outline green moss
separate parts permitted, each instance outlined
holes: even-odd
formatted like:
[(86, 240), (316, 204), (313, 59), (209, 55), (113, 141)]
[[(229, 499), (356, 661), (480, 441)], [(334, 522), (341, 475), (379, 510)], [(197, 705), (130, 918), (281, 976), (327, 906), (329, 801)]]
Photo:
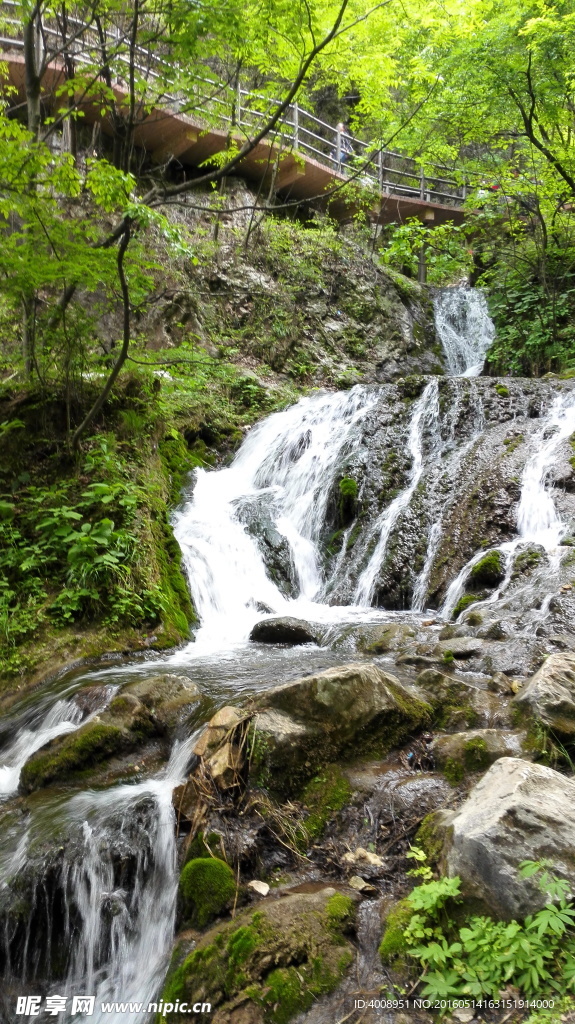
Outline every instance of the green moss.
[(520, 575), (529, 573), (540, 563), (543, 557), (543, 553), (535, 548), (530, 548), (518, 554), (515, 559), (513, 565), (512, 578), (516, 578)]
[(504, 439), (503, 443), (506, 449), (506, 454), (510, 454), (524, 441), (524, 436), (521, 434), (516, 437), (511, 437)]
[(223, 861), (216, 858), (196, 858), (185, 864), (180, 877), (180, 890), (183, 906), (183, 911), (187, 921), (199, 928), (203, 928), (233, 900), (236, 890), (236, 882), (231, 868)]
[(326, 825), (330, 818), (349, 802), (352, 792), (351, 786), (336, 764), (328, 764), (307, 784), (302, 793), (301, 800), (309, 812), (308, 816), (305, 821), (305, 827), (310, 839), (316, 839), (322, 835)]
[(484, 739), (479, 737), (475, 737), (466, 742), (463, 749), (464, 766), (467, 771), (474, 772), (484, 770), (488, 768), (491, 762), (487, 745)]
[(453, 651), (449, 650), (445, 650), (442, 659), (445, 664), (450, 665), (454, 662), (454, 656)]
[(214, 856), (221, 852), (221, 836), (217, 833), (210, 833), (206, 835), (203, 831), (199, 831), (190, 844), (186, 852), (185, 864), (194, 859), (205, 858), (210, 853)]
[(423, 850), (427, 857), (427, 862), (432, 868), (436, 867), (442, 854), (444, 839), (443, 831), (437, 827), (437, 812), (430, 812), (422, 821), (417, 831), (415, 839), (415, 845)]
[(474, 565), (470, 573), (469, 579), (472, 585), (496, 586), (505, 577), (505, 567), (503, 555), (500, 551), (495, 550), (490, 552)]
[(476, 594), (464, 594), (459, 600), (455, 606), (452, 615), (452, 619), (456, 620), (463, 611), (472, 604), (479, 600), (483, 599), (482, 595)]
[(71, 773), (94, 766), (121, 750), (130, 746), (129, 741), (124, 731), (116, 726), (93, 722), (63, 740), (56, 751), (41, 753), (29, 760), (22, 770), (20, 782), (22, 788), (27, 791), (38, 788), (66, 777)]
[[(219, 925), (181, 962), (180, 954), (174, 955), (162, 996), (164, 1002), (210, 1000), (224, 1021), (239, 995), (242, 1002), (249, 1001), (259, 1007), (267, 1024), (286, 1024), (293, 1016), (312, 1005), (316, 999), (335, 988), (355, 956), (342, 933), (350, 924), (354, 911), (353, 901), (338, 892), (327, 900), (321, 908), (315, 903), (307, 909), (301, 904), (294, 913), (289, 900), (267, 903), (265, 910), (249, 915), (244, 912), (237, 924)], [(165, 1024), (161, 1016), (157, 1018), (158, 1024)]]
[(340, 521), (345, 526), (350, 524), (356, 516), (357, 510), (358, 484), (352, 478), (346, 477), (339, 482), (339, 497), (338, 506)]
[(335, 893), (327, 902), (325, 910), (330, 929), (341, 932), (343, 927), (353, 918), (355, 908), (352, 898), (340, 893)]
[(397, 967), (401, 961), (405, 961), (408, 947), (404, 935), (405, 930), (413, 915), (413, 911), (408, 901), (405, 899), (398, 902), (388, 914), (385, 923), (385, 928), (379, 948), (379, 955), (384, 965)]
[(318, 998), (334, 989), (351, 960), (351, 956), (347, 954), (342, 957), (337, 971), (330, 970), (320, 956), (314, 958), (309, 965), (297, 967), (277, 968), (267, 975), (264, 993), (257, 1000), (265, 1009), (265, 1020), (271, 1024), (287, 1024), (295, 1016), (309, 1009)]
[(454, 758), (448, 758), (445, 763), (443, 770), (443, 773), (448, 782), (453, 786), (457, 786), (463, 779), (464, 775), (464, 768), (460, 761), (459, 761)]
[(508, 387), (500, 383), (495, 383), (495, 390), (499, 396), (504, 397), (508, 397), (510, 393)]

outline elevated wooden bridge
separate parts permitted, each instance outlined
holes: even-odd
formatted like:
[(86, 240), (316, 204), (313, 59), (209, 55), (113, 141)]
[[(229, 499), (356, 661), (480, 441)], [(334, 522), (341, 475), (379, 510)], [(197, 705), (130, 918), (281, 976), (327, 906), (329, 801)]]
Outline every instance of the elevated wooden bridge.
[[(240, 162), (236, 172), (254, 184), (273, 180), (273, 189), (280, 197), (300, 201), (329, 199), (330, 214), (342, 221), (357, 208), (357, 188), (364, 187), (374, 195), (371, 217), (380, 223), (403, 222), (414, 216), (430, 226), (447, 222), (462, 223), (466, 189), (438, 165), (424, 174), (413, 159), (394, 151), (383, 150), (352, 137), (293, 103), (274, 130)], [(193, 76), (191, 90), (184, 95), (173, 94), (158, 85), (170, 80), (170, 65), (161, 57), (140, 46), (136, 53), (138, 78), (149, 84), (155, 100), (140, 111), (133, 135), (134, 145), (144, 148), (159, 165), (175, 159), (185, 168), (198, 169), (229, 146), (230, 133), (241, 145), (261, 128), (274, 108), (274, 100), (208, 76)], [(78, 71), (97, 67), (101, 42), (93, 27), (69, 18), (68, 29), (75, 40), (69, 44), (64, 43), (59, 26), (48, 23), (38, 24), (35, 43), (45, 65), (42, 80), (43, 101), (49, 108), (66, 78), (65, 56)], [(23, 31), (18, 0), (4, 0), (0, 5), (0, 61), (6, 66), (12, 91), (11, 108), (25, 102), (25, 69)], [(128, 57), (118, 45), (119, 37), (109, 32), (108, 44), (114, 54), (113, 87), (117, 110), (127, 109), (129, 94), (123, 76), (128, 77)], [(78, 101), (84, 123), (100, 123), (104, 134), (113, 135), (114, 125), (104, 103), (92, 95)], [(340, 188), (352, 179), (356, 188)]]

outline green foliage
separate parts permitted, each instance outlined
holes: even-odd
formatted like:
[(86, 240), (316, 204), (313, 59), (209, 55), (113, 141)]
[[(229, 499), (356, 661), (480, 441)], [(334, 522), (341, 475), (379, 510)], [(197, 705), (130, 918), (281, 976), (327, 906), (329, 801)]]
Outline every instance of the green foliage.
[(383, 264), (391, 269), (417, 277), (419, 258), (423, 246), (425, 250), (428, 280), (432, 284), (438, 285), (449, 284), (467, 275), (472, 267), (472, 253), (463, 229), (451, 223), (436, 226), (431, 232), (418, 218), (410, 218), (404, 224), (391, 226), (386, 232), (385, 247), (381, 251), (380, 257)]
[(486, 916), (471, 916), (464, 926), (458, 928), (450, 916), (450, 907), (460, 899), (460, 878), (442, 878), (420, 885), (406, 899), (413, 913), (404, 933), (410, 956), (416, 959), (423, 970), (421, 994), (426, 998), (438, 999), (467, 997), (471, 999), (497, 998), (497, 993), (507, 985), (517, 986), (524, 998), (542, 997), (547, 994), (565, 994), (575, 987), (575, 911), (568, 902), (569, 884), (555, 877), (544, 862), (525, 862), (519, 867), (524, 878), (539, 876), (538, 885), (548, 900), (543, 908), (521, 921), (496, 921)]
[(205, 857), (192, 859), (184, 866), (180, 878), (180, 889), (185, 919), (196, 927), (203, 928), (229, 904), (233, 901), (236, 890), (236, 882), (232, 869), (221, 859)]

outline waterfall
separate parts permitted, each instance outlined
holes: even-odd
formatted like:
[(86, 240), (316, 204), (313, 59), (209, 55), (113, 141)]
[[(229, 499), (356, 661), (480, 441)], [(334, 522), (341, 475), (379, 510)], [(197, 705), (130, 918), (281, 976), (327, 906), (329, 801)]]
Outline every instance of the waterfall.
[[(62, 870), (62, 888), (68, 895), (69, 912), (65, 926), (67, 947), (72, 951), (65, 991), (72, 994), (89, 993), (97, 996), (93, 1024), (104, 1024), (110, 1018), (101, 1008), (102, 1002), (119, 1000), (147, 1004), (155, 998), (162, 982), (173, 937), (178, 879), (172, 790), (184, 779), (192, 748), (197, 734), (180, 743), (176, 742), (168, 765), (158, 776), (136, 785), (122, 785), (102, 792), (88, 791), (72, 798), (64, 812), (67, 825), (75, 824), (82, 830), (81, 853), (65, 860)], [(133, 860), (129, 887), (118, 883), (118, 862)], [(143, 1019), (142, 1012), (135, 1011), (122, 1014), (122, 1024), (135, 1024)]]
[[(510, 580), (515, 552), (520, 544), (529, 543), (540, 545), (548, 552), (554, 552), (566, 528), (557, 512), (553, 498), (553, 490), (547, 482), (560, 445), (575, 432), (575, 393), (571, 390), (557, 396), (533, 439), (532, 453), (525, 464), (522, 475), (520, 497), (517, 509), (517, 538), (502, 544), (498, 548), (505, 557), (506, 571), (504, 580), (489, 598), (487, 603), (493, 603), (505, 590)], [(489, 549), (481, 549), (468, 561), (448, 588), (441, 611), (443, 618), (451, 618), (454, 609), (465, 591), (465, 587), (474, 566), (489, 553)]]
[(434, 298), (434, 313), (436, 330), (444, 350), (448, 371), (450, 375), (478, 376), (481, 372), (486, 354), (494, 339), (495, 329), (488, 312), (487, 304), (484, 294), (478, 289), (460, 286), (441, 289), (437, 291)]
[(292, 614), (294, 602), (287, 599), (269, 577), (258, 546), (241, 521), (241, 509), (247, 503), (266, 502), (276, 529), (288, 542), (302, 602), (314, 602), (323, 585), (318, 549), (330, 490), (336, 478), (341, 457), (353, 442), (354, 427), (377, 401), (378, 391), (356, 386), (347, 392), (317, 394), (267, 418), (251, 430), (230, 468), (214, 472), (197, 470), (193, 497), (176, 518), (174, 532), (181, 547), (194, 602), (202, 624), (197, 641), (217, 647), (246, 639), (253, 624), (265, 611)]
[(439, 418), (438, 387), (437, 379), (433, 378), (427, 385), (414, 406), (409, 432), (407, 447), (412, 461), (408, 485), (396, 496), (388, 507), (383, 510), (373, 527), (373, 534), (378, 536), (377, 543), (366, 568), (360, 576), (354, 597), (355, 603), (360, 605), (371, 604), (376, 578), (381, 567), (390, 535), (401, 514), (409, 504), (422, 475), (424, 466), (423, 440), (426, 427), (437, 425)]

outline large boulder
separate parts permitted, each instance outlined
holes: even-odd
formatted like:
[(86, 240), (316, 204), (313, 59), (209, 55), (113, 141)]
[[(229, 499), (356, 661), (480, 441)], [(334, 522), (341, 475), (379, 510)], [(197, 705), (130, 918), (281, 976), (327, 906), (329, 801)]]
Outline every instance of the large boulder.
[(452, 819), (443, 859), (448, 876), (460, 875), (464, 894), (477, 899), (492, 914), (504, 919), (521, 918), (543, 906), (546, 901), (535, 880), (520, 878), (519, 865), (526, 860), (550, 860), (554, 873), (575, 885), (575, 821), (572, 814), (575, 801), (575, 782), (548, 767), (530, 763), (522, 759), (504, 757), (496, 761), (470, 793), (467, 799)]
[(529, 681), (514, 702), (516, 706), (527, 712), (545, 726), (564, 737), (573, 737), (575, 733), (575, 652), (563, 652), (551, 655)]
[[(233, 921), (218, 925), (203, 936), (191, 952), (189, 940), (185, 932), (176, 946), (162, 994), (163, 1005), (172, 1004), (172, 1011), (159, 1015), (157, 1024), (177, 1024), (190, 1021), (189, 1012), (174, 1009), (177, 1004), (211, 1003), (213, 1024), (259, 1024), (274, 1020), (286, 1022), (309, 1008), (320, 996), (334, 990), (355, 958), (355, 950), (345, 935), (352, 929), (355, 908), (352, 898), (327, 887), (311, 893), (289, 893), (278, 899), (258, 902), (256, 913), (253, 908), (239, 914)], [(281, 1006), (281, 1018), (275, 1015)]]
[(273, 785), (287, 793), (320, 765), (369, 747), (380, 753), (384, 753), (430, 719), (431, 707), (415, 688), (406, 687), (393, 676), (368, 663), (352, 663), (334, 668), (276, 687), (261, 694), (257, 700), (252, 745), (252, 779), (257, 782), (272, 777)]
[(251, 631), (249, 639), (254, 642), (276, 644), (298, 645), (318, 642), (320, 631), (319, 627), (294, 617), (286, 616), (266, 619), (256, 624)]
[(172, 729), (189, 716), (201, 699), (201, 691), (197, 684), (187, 676), (173, 673), (166, 673), (130, 683), (122, 692), (132, 694), (141, 701), (144, 706), (152, 712), (155, 719), (162, 727), (168, 730)]

